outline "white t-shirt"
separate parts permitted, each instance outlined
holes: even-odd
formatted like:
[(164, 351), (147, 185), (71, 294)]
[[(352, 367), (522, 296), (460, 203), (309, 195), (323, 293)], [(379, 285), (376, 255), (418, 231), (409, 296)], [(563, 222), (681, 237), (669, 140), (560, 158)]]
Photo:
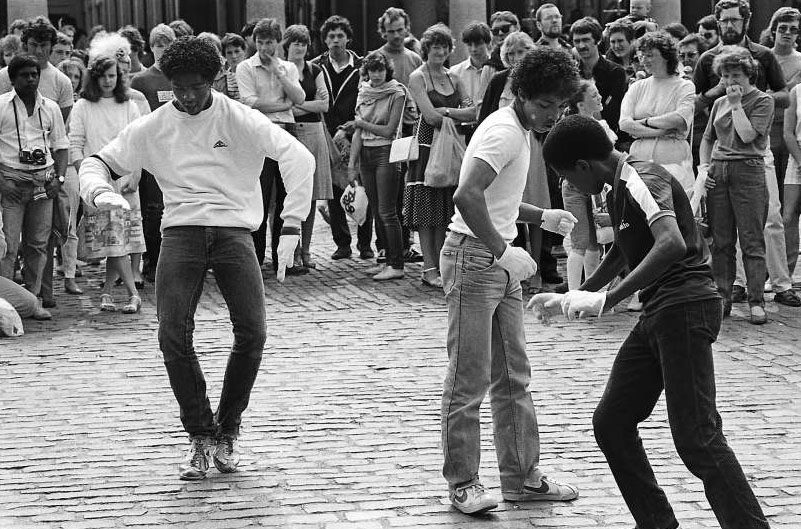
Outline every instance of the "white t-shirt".
[[(471, 158), (482, 160), (492, 167), (497, 176), (484, 192), (488, 212), (494, 227), (507, 242), (511, 242), (517, 235), (517, 230), (515, 225), (527, 180), (527, 174), (530, 161), (530, 136), (519, 120), (512, 106), (507, 106), (489, 115), (476, 130), (466, 150), (460, 174), (460, 180), (464, 177)], [(449, 229), (454, 232), (476, 237), (463, 219), (458, 207), (456, 207)]]
[[(212, 92), (213, 101), (211, 107), (193, 116), (179, 110), (170, 102), (127, 126), (116, 138), (96, 154), (110, 170), (118, 175), (139, 174), (142, 168), (153, 174), (163, 193), (165, 209), (161, 228), (177, 226), (213, 226), (257, 229), (263, 218), (262, 196), (259, 180), (265, 157), (278, 162), (287, 192), (282, 215), (286, 227), (298, 227), (309, 214), (315, 160), (309, 151), (296, 139), (261, 113), (216, 92)], [(100, 163), (88, 157), (83, 163), (80, 171), (82, 199), (92, 204), (99, 193), (110, 189)]]

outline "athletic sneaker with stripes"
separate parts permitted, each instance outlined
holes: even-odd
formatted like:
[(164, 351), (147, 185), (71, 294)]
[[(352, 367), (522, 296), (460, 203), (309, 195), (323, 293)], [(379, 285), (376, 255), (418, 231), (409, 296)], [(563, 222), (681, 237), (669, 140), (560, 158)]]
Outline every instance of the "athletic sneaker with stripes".
[(212, 443), (211, 438), (202, 436), (190, 437), (190, 446), (184, 460), (179, 466), (179, 476), (181, 480), (194, 481), (204, 480), (209, 469), (209, 460)]
[(498, 507), (498, 500), (490, 492), (486, 490), (482, 484), (476, 482), (450, 491), (450, 500), (453, 506), (464, 514), (475, 515), (481, 514)]
[(538, 483), (526, 481), (521, 491), (502, 491), (503, 500), (510, 501), (520, 502), (537, 501), (570, 501), (576, 499), (579, 494), (577, 488), (571, 485), (560, 483), (550, 480), (545, 476), (541, 476)]

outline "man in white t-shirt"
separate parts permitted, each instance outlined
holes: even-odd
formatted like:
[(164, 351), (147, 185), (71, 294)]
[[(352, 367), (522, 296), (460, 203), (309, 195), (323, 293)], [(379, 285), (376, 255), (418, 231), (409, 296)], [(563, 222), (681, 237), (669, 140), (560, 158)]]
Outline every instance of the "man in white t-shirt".
[[(174, 100), (130, 124), (111, 143), (81, 163), (80, 174), (82, 199), (97, 208), (125, 207), (126, 201), (113, 190), (107, 179), (147, 170), (154, 175), (163, 193), (165, 208), (162, 224), (163, 239), (156, 274), (157, 310), (159, 325), (159, 341), (169, 379), (180, 408), (180, 417), (192, 444), (179, 470), (181, 480), (204, 480), (209, 469), (209, 458), (221, 472), (235, 472), (240, 457), (237, 442), (241, 419), (257, 375), (266, 336), (263, 282), (251, 235), (263, 218), (259, 178), (265, 157), (277, 161), (287, 193), (282, 214), (283, 223), (278, 250), (278, 280), (283, 281), (286, 267), (292, 267), (302, 220), (308, 216), (315, 159), (303, 145), (262, 114), (210, 89), (220, 67), (218, 51), (207, 41), (191, 36), (177, 39), (163, 54), (159, 66), (172, 84)], [(202, 372), (193, 345), (194, 316), (208, 268), (212, 270), (230, 313), (234, 337), (216, 413), (212, 413)], [(209, 452), (216, 442), (213, 457)]]
[(566, 236), (577, 219), (566, 211), (540, 208), (522, 202), (530, 157), (530, 130), (544, 134), (551, 128), (578, 86), (579, 76), (575, 63), (566, 51), (540, 46), (529, 52), (512, 71), (512, 92), (518, 95), (512, 105), (492, 113), (477, 129), (465, 153), (454, 201), (456, 209), (439, 259), (448, 311), (447, 345), (449, 361), (442, 397), (442, 442), (445, 458), (443, 474), (448, 482), (451, 503), (464, 514), (479, 514), (495, 508), (498, 502), (479, 482), (480, 440), (479, 408), (487, 390), (491, 391), (493, 423), (503, 499), (508, 501), (571, 500), (578, 496), (577, 488), (547, 479), (539, 468), (539, 435), (533, 402), (529, 391), (530, 369), (525, 346), (521, 281), (536, 273), (536, 263), (523, 248), (510, 246), (517, 233), (515, 222), (530, 223)]

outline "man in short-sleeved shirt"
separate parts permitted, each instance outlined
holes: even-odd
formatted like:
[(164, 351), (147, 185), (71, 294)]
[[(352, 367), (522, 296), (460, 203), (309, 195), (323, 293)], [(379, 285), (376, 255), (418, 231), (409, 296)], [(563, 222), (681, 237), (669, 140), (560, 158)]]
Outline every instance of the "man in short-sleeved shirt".
[[(716, 407), (712, 343), (716, 340), (722, 321), (721, 301), (713, 281), (708, 250), (698, 231), (687, 195), (678, 182), (665, 169), (655, 164), (636, 161), (614, 149), (603, 128), (592, 118), (575, 115), (558, 122), (545, 141), (544, 154), (546, 162), (583, 193), (597, 194), (607, 185), (613, 186), (607, 197), (614, 233), (614, 243), (597, 270), (577, 289), (564, 294), (539, 294), (531, 301), (547, 310), (558, 310), (572, 320), (577, 314), (598, 315), (640, 290), (644, 313), (619, 349), (604, 392), (593, 416), (593, 430), (637, 527), (679, 528), (679, 523), (649, 463), (638, 432), (638, 424), (648, 418), (664, 390), (671, 433), (680, 457), (690, 471), (702, 479), (707, 499), (722, 527), (769, 528), (768, 523), (731, 448), (727, 444)], [(627, 264), (631, 271), (623, 280), (605, 292), (601, 291)]]

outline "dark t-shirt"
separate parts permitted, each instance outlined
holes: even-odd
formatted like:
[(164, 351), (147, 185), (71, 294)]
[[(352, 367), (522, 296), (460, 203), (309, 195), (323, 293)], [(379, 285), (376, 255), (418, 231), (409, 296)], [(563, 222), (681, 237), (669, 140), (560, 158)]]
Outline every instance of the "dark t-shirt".
[[(765, 93), (769, 89), (775, 92), (784, 89), (786, 85), (782, 69), (771, 49), (753, 42), (747, 38), (744, 44), (758, 64), (757, 80), (753, 85)], [(696, 93), (703, 94), (718, 84), (720, 80), (719, 76), (714, 72), (713, 66), (714, 58), (723, 51), (723, 45), (720, 44), (702, 54), (696, 67), (693, 78), (696, 88)], [(714, 101), (710, 101), (708, 106), (711, 107)]]
[(143, 93), (149, 104), (152, 112), (165, 103), (173, 99), (172, 87), (166, 76), (157, 68), (153, 66), (141, 72), (140, 72), (133, 77), (131, 81), (131, 87)]
[(682, 258), (670, 264), (668, 269), (639, 292), (644, 312), (648, 315), (668, 306), (684, 303), (718, 298), (711, 270), (711, 255), (697, 228), (686, 193), (676, 179), (660, 165), (626, 158), (619, 163), (612, 191), (607, 195), (608, 207), (615, 234), (614, 244), (620, 249), (631, 269), (636, 268), (650, 251), (655, 242), (650, 227), (651, 223), (665, 216), (675, 217), (686, 247), (686, 253)]

